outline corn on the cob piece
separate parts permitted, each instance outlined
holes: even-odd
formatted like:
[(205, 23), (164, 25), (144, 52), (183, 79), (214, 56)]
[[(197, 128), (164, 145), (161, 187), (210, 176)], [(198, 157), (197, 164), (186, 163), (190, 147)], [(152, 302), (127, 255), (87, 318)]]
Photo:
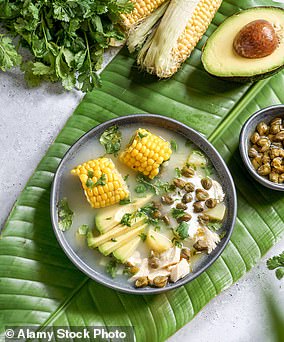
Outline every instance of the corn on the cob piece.
[(170, 158), (172, 151), (168, 142), (144, 129), (139, 128), (135, 133), (133, 137), (129, 146), (121, 153), (119, 157), (121, 161), (129, 167), (137, 171), (142, 173), (146, 176), (152, 179), (159, 173), (159, 168), (162, 163)]
[(134, 4), (134, 8), (132, 12), (131, 13), (121, 14), (122, 24), (127, 30), (131, 28), (134, 25), (138, 23), (138, 22), (146, 17), (162, 4), (162, 3), (166, 1), (167, 0), (131, 0)]
[(115, 204), (124, 199), (129, 197), (129, 191), (122, 177), (116, 169), (114, 164), (111, 159), (104, 157), (88, 161), (80, 165), (79, 165), (70, 172), (79, 177), (87, 199), (91, 206), (95, 208), (100, 208)]
[(206, 31), (215, 14), (223, 0), (172, 0), (165, 13), (155, 33), (148, 38), (144, 46), (141, 50), (138, 56), (138, 64), (140, 65), (150, 73), (154, 73), (161, 78), (166, 78), (171, 76), (177, 71), (180, 66), (190, 55), (196, 45)]

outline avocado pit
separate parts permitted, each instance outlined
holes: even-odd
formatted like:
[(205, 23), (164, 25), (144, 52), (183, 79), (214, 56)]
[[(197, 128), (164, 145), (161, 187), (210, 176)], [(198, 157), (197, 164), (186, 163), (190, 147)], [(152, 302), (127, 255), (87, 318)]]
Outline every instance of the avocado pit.
[(234, 40), (233, 45), (235, 52), (240, 56), (246, 58), (262, 58), (271, 55), (276, 49), (278, 45), (278, 38), (274, 28), (268, 21), (262, 19), (253, 21), (246, 25), (239, 31)]

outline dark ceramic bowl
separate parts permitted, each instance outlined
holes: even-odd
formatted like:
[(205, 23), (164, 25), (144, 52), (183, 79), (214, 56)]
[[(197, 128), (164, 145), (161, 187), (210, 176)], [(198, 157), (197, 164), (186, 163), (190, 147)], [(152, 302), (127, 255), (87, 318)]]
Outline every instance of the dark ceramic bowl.
[[(229, 241), (234, 225), (237, 208), (236, 193), (234, 183), (228, 168), (219, 154), (211, 144), (202, 136), (194, 130), (179, 122), (168, 118), (157, 115), (141, 114), (122, 117), (108, 121), (92, 129), (79, 139), (68, 151), (63, 158), (58, 168), (54, 178), (51, 194), (51, 218), (55, 234), (59, 243), (70, 260), (83, 272), (88, 276), (96, 281), (116, 290), (136, 294), (154, 294), (177, 288), (191, 281), (207, 269), (220, 255)], [(221, 182), (221, 184), (226, 194), (225, 200), (227, 208), (226, 218), (224, 224), (225, 236), (218, 245), (216, 249), (199, 264), (194, 272), (177, 282), (168, 284), (165, 288), (142, 288), (136, 289), (128, 282), (126, 278), (120, 279), (112, 278), (96, 266), (94, 262), (80, 257), (77, 252), (69, 243), (66, 238), (66, 232), (62, 232), (58, 227), (57, 209), (56, 206), (61, 197), (61, 190), (62, 178), (65, 172), (71, 172), (66, 165), (71, 158), (90, 140), (97, 139), (109, 127), (115, 124), (121, 126), (137, 123), (142, 126), (147, 124), (165, 128), (178, 133), (190, 140), (207, 155), (215, 168)], [(82, 247), (88, 249), (87, 245)]]
[(251, 116), (245, 123), (243, 127), (240, 135), (239, 146), (241, 156), (244, 163), (247, 169), (254, 179), (266, 187), (271, 189), (280, 191), (284, 191), (284, 184), (280, 184), (274, 183), (270, 181), (266, 178), (258, 174), (254, 168), (248, 155), (248, 150), (251, 144), (250, 141), (250, 137), (255, 130), (258, 123), (262, 122), (262, 121), (268, 124), (273, 118), (279, 116), (284, 118), (284, 105), (275, 105), (260, 110)]

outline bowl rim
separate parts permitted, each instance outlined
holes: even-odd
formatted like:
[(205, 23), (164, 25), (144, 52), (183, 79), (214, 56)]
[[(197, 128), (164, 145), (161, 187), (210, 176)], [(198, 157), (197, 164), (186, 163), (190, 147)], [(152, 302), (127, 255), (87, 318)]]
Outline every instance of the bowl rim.
[[(219, 153), (209, 141), (196, 130), (174, 119), (156, 114), (131, 114), (108, 120), (92, 128), (73, 143), (63, 156), (55, 172), (51, 188), (50, 203), (50, 210), (52, 226), (56, 237), (59, 244), (71, 262), (81, 271), (91, 279), (114, 290), (126, 293), (140, 295), (157, 294), (175, 289), (184, 285), (192, 281), (209, 268), (220, 256), (229, 242), (234, 228), (237, 212), (237, 196), (234, 182), (231, 174), (225, 162)], [(64, 237), (64, 232), (59, 229), (56, 223), (57, 219), (57, 205), (56, 200), (57, 192), (60, 182), (60, 171), (69, 155), (73, 153), (90, 136), (115, 124), (126, 124), (131, 122), (135, 118), (135, 123), (146, 118), (151, 118), (154, 120), (163, 120), (176, 125), (202, 141), (202, 142), (211, 153), (215, 154), (215, 157), (226, 175), (229, 184), (231, 188), (231, 222), (228, 223), (228, 230), (226, 235), (223, 239), (223, 244), (212, 258), (208, 260), (204, 266), (199, 269), (188, 279), (184, 277), (177, 282), (163, 288), (153, 288), (155, 287), (137, 289), (133, 287), (133, 289), (127, 288), (121, 285), (108, 281), (102, 280), (99, 272), (96, 272), (79, 257), (69, 245)]]
[(262, 185), (270, 189), (280, 191), (284, 191), (284, 184), (280, 184), (274, 183), (263, 177), (259, 175), (253, 167), (250, 159), (248, 155), (248, 144), (247, 146), (248, 139), (249, 129), (251, 125), (256, 118), (262, 114), (267, 113), (268, 115), (271, 110), (281, 109), (284, 113), (284, 104), (279, 104), (277, 105), (272, 105), (261, 109), (257, 111), (247, 119), (242, 128), (240, 133), (239, 142), (239, 149), (241, 157), (247, 169), (252, 177)]

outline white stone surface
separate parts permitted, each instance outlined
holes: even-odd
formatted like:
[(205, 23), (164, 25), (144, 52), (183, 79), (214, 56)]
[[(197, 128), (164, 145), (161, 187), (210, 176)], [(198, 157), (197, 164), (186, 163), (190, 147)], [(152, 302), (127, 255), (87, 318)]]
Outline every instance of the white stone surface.
[[(64, 92), (59, 85), (45, 85), (35, 89), (27, 89), (21, 73), (17, 71), (5, 73), (0, 73), (0, 186), (0, 227), (2, 226), (14, 202), (45, 152), (81, 99), (82, 94), (75, 92)], [(263, 342), (272, 341), (270, 324), (263, 298), (263, 290), (273, 293), (280, 305), (284, 308), (284, 281), (278, 281), (275, 277), (273, 272), (267, 270), (265, 263), (268, 257), (279, 253), (284, 250), (284, 241), (282, 241), (250, 272), (240, 281), (214, 299), (199, 313), (195, 319), (175, 334), (169, 341), (174, 342), (196, 341), (201, 342), (239, 342), (254, 341)]]

